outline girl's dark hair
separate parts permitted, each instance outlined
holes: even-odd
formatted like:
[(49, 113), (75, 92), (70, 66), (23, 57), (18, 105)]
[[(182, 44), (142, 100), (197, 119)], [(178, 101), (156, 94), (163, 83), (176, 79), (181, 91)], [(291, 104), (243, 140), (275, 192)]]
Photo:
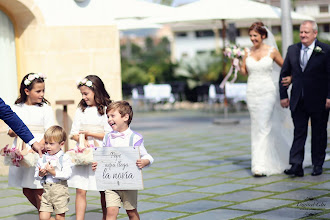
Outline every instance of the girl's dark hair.
[(265, 37), (266, 39), (268, 36), (268, 34), (266, 29), (263, 23), (264, 22), (254, 22), (250, 27), (248, 31), (248, 33), (253, 30), (260, 34), (260, 35)]
[[(25, 75), (22, 80), (20, 86), (20, 91), (19, 89), (20, 94), (18, 98), (16, 99), (15, 104), (21, 104), (26, 102), (27, 100), (27, 96), (24, 90), (27, 89), (30, 91), (31, 91), (36, 83), (44, 83), (44, 79), (43, 75), (42, 77), (35, 78), (27, 85), (25, 85), (25, 81), (29, 79), (27, 78), (31, 75), (35, 75), (33, 74), (39, 75), (35, 73), (30, 73), (26, 75)], [(42, 106), (44, 103), (49, 104), (50, 104), (49, 101), (44, 98), (43, 99), (41, 103), (37, 103), (37, 105)]]
[[(87, 86), (86, 83), (81, 83), (76, 87), (80, 88), (82, 86), (86, 86), (91, 89), (94, 93), (94, 98), (98, 112), (100, 115), (104, 115), (105, 113), (105, 107), (109, 105), (112, 101), (110, 100), (110, 96), (106, 90), (104, 84), (100, 78), (98, 76), (94, 75), (89, 75), (84, 78), (88, 80), (86, 81), (90, 81), (92, 82), (92, 86)], [(84, 112), (88, 105), (86, 103), (83, 99), (79, 102), (78, 106)]]

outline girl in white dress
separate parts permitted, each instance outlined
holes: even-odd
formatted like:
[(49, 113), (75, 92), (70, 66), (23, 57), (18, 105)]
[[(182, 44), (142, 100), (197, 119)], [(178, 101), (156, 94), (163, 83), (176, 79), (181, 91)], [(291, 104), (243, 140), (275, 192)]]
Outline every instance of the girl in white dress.
[[(263, 42), (267, 35), (267, 30), (262, 22), (254, 22), (249, 29), (250, 40), (253, 44), (252, 48), (246, 51), (241, 70), (242, 74), (249, 74), (247, 86), (247, 103), (251, 119), (251, 168), (252, 174), (256, 177), (282, 173), (288, 166), (288, 157), (294, 130), (285, 130), (285, 123), (291, 123), (290, 112), (285, 110), (280, 107), (279, 91), (278, 86), (279, 73), (274, 75), (273, 70), (273, 64), (274, 62), (280, 66), (283, 64), (283, 59), (277, 49)], [(285, 84), (289, 85), (292, 78), (287, 78)]]
[[(111, 103), (110, 97), (106, 90), (102, 81), (98, 76), (92, 75), (88, 75), (83, 80), (79, 81), (77, 86), (82, 95), (82, 99), (78, 105), (74, 118), (70, 134), (70, 138), (77, 142), (76, 148), (79, 148), (79, 134), (84, 134), (85, 138), (83, 144), (86, 148), (93, 144), (96, 147), (102, 147), (102, 142), (105, 134), (112, 130), (110, 126), (107, 122), (106, 110), (106, 106)], [(72, 175), (68, 182), (69, 187), (76, 188), (76, 220), (84, 219), (86, 207), (86, 196), (87, 190), (97, 190), (95, 176), (91, 165), (80, 165), (78, 166), (74, 166)], [(103, 214), (103, 219), (106, 219), (106, 213), (105, 196), (104, 191), (100, 191)]]
[[(44, 98), (45, 88), (44, 75), (40, 73), (28, 73), (23, 79), (20, 86), (20, 95), (12, 107), (12, 109), (22, 120), (28, 127), (38, 142), (44, 145), (43, 137), (44, 131), (54, 124), (54, 117), (52, 109), (48, 104), (50, 103)], [(43, 192), (43, 188), (39, 181), (35, 180), (34, 175), (34, 167), (27, 168), (25, 167), (18, 167), (10, 166), (9, 171), (8, 184), (12, 187), (19, 187), (23, 188), (23, 193), (30, 202), (39, 210), (41, 196)], [(30, 145), (26, 144), (17, 136), (13, 130), (9, 129), (8, 135), (15, 138), (12, 146), (22, 150), (25, 148), (31, 149)]]

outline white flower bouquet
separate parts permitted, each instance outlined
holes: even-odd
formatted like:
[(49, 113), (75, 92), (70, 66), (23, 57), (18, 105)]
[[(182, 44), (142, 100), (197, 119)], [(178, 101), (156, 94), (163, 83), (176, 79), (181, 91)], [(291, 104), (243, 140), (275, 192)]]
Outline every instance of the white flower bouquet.
[(240, 59), (244, 57), (245, 53), (244, 48), (241, 48), (241, 47), (237, 45), (232, 44), (228, 46), (227, 46), (224, 51), (225, 58), (226, 57), (230, 59), (236, 59), (234, 58)]

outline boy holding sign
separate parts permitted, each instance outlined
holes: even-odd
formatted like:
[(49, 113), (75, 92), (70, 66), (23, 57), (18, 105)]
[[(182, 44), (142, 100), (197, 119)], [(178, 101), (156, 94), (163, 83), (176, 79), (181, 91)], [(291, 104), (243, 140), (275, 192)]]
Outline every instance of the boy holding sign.
[[(135, 147), (139, 147), (140, 151), (141, 159), (136, 160), (136, 165), (140, 168), (145, 167), (153, 163), (154, 159), (147, 151), (144, 146), (143, 141), (143, 136), (131, 130), (129, 126), (131, 122), (133, 117), (133, 113), (132, 108), (128, 102), (124, 101), (118, 101), (114, 102), (107, 106), (106, 112), (108, 117), (108, 124), (112, 127), (113, 131), (109, 132), (103, 139), (103, 147), (126, 147), (130, 146)], [(117, 216), (122, 202), (130, 220), (139, 220), (140, 218), (137, 209), (137, 190), (106, 190), (105, 192), (107, 211), (107, 220), (117, 219)], [(92, 164), (93, 170), (96, 170), (97, 164), (96, 162)]]

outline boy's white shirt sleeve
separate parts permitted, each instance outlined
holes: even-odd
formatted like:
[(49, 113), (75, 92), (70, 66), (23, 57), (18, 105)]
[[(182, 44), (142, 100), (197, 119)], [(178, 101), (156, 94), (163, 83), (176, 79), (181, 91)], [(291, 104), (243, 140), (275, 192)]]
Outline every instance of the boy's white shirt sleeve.
[(44, 177), (40, 177), (39, 174), (39, 166), (40, 168), (44, 167), (43, 162), (43, 158), (39, 158), (37, 164), (35, 168), (35, 174), (34, 176), (36, 180), (40, 180)]
[(56, 167), (55, 169), (56, 175), (53, 177), (60, 180), (67, 180), (71, 177), (72, 173), (72, 164), (73, 166), (71, 159), (68, 155), (64, 154), (63, 157), (63, 165), (62, 170), (61, 170)]
[(145, 147), (144, 146), (144, 140), (139, 147), (140, 147), (140, 151), (141, 159), (147, 159), (151, 162), (150, 163), (147, 167), (151, 165), (154, 161), (153, 157), (149, 154), (148, 153)]
[[(67, 180), (71, 177), (72, 173), (72, 167), (73, 165), (71, 160), (69, 156), (65, 154), (63, 156), (63, 166), (61, 171), (56, 165), (55, 169), (56, 175), (52, 177), (59, 180)], [(40, 176), (39, 175), (39, 167), (42, 168), (44, 168), (47, 163), (43, 163), (43, 158), (39, 158), (38, 161), (37, 165), (35, 169), (35, 173), (34, 177), (38, 180), (42, 180), (44, 178)]]

